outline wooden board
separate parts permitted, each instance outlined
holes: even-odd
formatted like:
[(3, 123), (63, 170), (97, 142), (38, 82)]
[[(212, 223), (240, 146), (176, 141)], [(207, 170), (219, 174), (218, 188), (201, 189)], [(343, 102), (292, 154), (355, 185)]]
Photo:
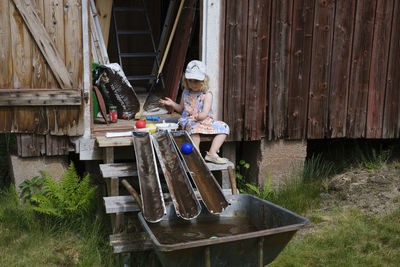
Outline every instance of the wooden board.
[[(44, 18), (43, 23), (45, 28), (56, 48), (62, 60), (65, 62), (64, 35), (64, 7), (63, 0), (46, 0), (47, 4), (44, 7)], [(58, 84), (56, 79), (51, 68), (47, 68), (47, 88), (57, 88)]]
[(270, 18), (271, 6), (271, 1), (249, 1), (249, 7), (247, 45), (253, 49), (247, 49), (246, 64), (246, 86), (244, 124), (244, 140), (257, 140), (265, 136), (266, 122), (267, 79), (268, 67), (269, 43)]
[(246, 73), (247, 37), (248, 3), (247, 1), (239, 1), (235, 2), (231, 1), (226, 1), (226, 21), (225, 44), (224, 94), (223, 92), (224, 98), (223, 117), (225, 121), (229, 126), (231, 130), (229, 137), (229, 140), (241, 140), (244, 135), (243, 130), (244, 119), (243, 117), (245, 109), (244, 104), (245, 98), (244, 96), (246, 80), (245, 71)]
[(136, 164), (132, 162), (133, 163), (117, 163), (101, 164), (99, 165), (101, 173), (104, 179), (105, 178), (118, 177), (122, 177), (137, 176), (137, 169)]
[(176, 29), (174, 37), (172, 41), (170, 49), (168, 53), (167, 60), (163, 69), (163, 73), (165, 74), (165, 83), (166, 95), (171, 97), (171, 99), (176, 100), (178, 93), (179, 86), (181, 77), (184, 67), (186, 53), (189, 45), (195, 12), (195, 8), (197, 1), (193, 0), (185, 0), (182, 11)]
[(366, 122), (367, 114), (367, 103), (369, 80), (373, 35), (373, 31), (375, 15), (376, 1), (372, 0), (370, 1), (358, 1), (357, 5), (352, 56), (352, 60), (350, 81), (349, 94), (349, 99), (347, 113), (347, 123), (346, 127), (347, 131), (347, 137), (354, 138), (361, 138), (365, 137)]
[(81, 92), (78, 90), (63, 90), (61, 91), (57, 89), (21, 89), (1, 90), (0, 88), (0, 106), (46, 106), (69, 105), (81, 105)]
[[(47, 84), (47, 72), (48, 68), (45, 60), (42, 54), (37, 45), (33, 42), (32, 43), (32, 88), (46, 88)], [(36, 8), (36, 11), (41, 22), (43, 23), (44, 19), (44, 0), (34, 0), (35, 5), (37, 5), (32, 8)]]
[(12, 85), (12, 75), (13, 71), (12, 56), (12, 45), (11, 41), (10, 20), (10, 10), (9, 3), (11, 3), (7, 0), (5, 1), (0, 1), (0, 45), (1, 49), (0, 56), (0, 88), (10, 88)]
[(400, 136), (400, 111), (399, 107), (400, 99), (400, 92), (399, 88), (400, 82), (399, 68), (400, 64), (400, 5), (399, 1), (394, 1), (395, 4), (394, 9), (392, 25), (392, 31), (390, 45), (390, 50), (388, 60), (387, 82), (386, 86), (385, 99), (384, 115), (383, 122), (383, 131), (382, 138), (392, 138)]
[(96, 0), (95, 2), (99, 20), (102, 32), (103, 38), (106, 47), (106, 49), (108, 45), (109, 33), (110, 26), (112, 11), (112, 5), (113, 1), (105, 0)]
[(83, 57), (78, 57), (75, 55), (82, 55), (82, 13), (81, 0), (68, 0), (64, 5), (64, 31), (65, 36), (69, 37), (73, 36), (73, 38), (65, 38), (65, 57), (68, 59), (65, 63), (66, 68), (70, 72), (73, 88), (83, 88), (83, 78), (81, 74), (83, 73)]
[(290, 51), (292, 15), (293, 0), (287, 0), (283, 1), (272, 1), (271, 35), (271, 48), (269, 64), (269, 77), (268, 114), (267, 120), (268, 122), (268, 136), (269, 140), (280, 138), (284, 137), (287, 126), (287, 107), (289, 84)]
[(351, 54), (355, 14), (355, 1), (336, 1), (335, 19), (332, 54), (330, 79), (329, 86), (329, 118), (328, 137), (335, 138), (341, 138), (346, 136), (346, 121), (348, 92), (351, 61)]
[[(26, 3), (21, 0), (13, 0), (14, 3), (22, 17), (26, 25), (36, 42), (43, 55), (53, 71), (58, 82), (63, 89), (70, 89), (74, 86), (69, 73), (55, 46), (39, 18), (36, 9), (31, 5), (26, 5)], [(74, 32), (72, 31), (70, 36), (74, 36), (73, 33), (78, 33), (82, 31)], [(29, 59), (31, 59), (31, 55), (29, 55)], [(76, 24), (79, 21), (75, 21)], [(28, 64), (25, 62), (26, 66)], [(27, 84), (26, 82), (22, 84)], [(79, 39), (79, 35), (77, 35)]]
[(290, 78), (290, 83), (288, 99), (288, 127), (287, 131), (289, 139), (302, 139), (306, 138), (307, 122), (307, 110), (309, 87), (311, 56), (312, 40), (313, 26), (314, 0), (304, 0), (300, 1), (294, 1), (293, 14), (293, 18), (291, 43)]
[(334, 0), (316, 0), (315, 5), (315, 10), (313, 39), (312, 52), (309, 95), (307, 133), (307, 138), (312, 139), (320, 139), (326, 136), (328, 129), (328, 113), (329, 93), (330, 75), (331, 67), (332, 47), (334, 28), (335, 2)]
[(368, 103), (367, 110), (367, 115), (366, 138), (382, 138), (383, 113), (384, 109), (385, 86), (386, 82), (390, 40), (394, 5), (394, 0), (387, 0), (385, 1), (378, 1), (374, 26), (373, 41), (370, 72), (369, 77)]
[(23, 20), (15, 6), (10, 1), (10, 17), (11, 39), (13, 68), (13, 88), (25, 88), (31, 86), (32, 80), (32, 69), (31, 71), (32, 62), (31, 47), (32, 43), (31, 39), (30, 34)]

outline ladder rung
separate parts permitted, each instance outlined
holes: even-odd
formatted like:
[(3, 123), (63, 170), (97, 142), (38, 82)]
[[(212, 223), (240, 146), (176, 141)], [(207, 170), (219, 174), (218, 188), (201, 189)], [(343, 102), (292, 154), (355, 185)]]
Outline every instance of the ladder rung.
[(144, 8), (140, 8), (124, 7), (114, 7), (114, 11), (119, 11), (117, 12), (126, 11), (131, 11), (140, 12), (144, 12), (145, 10)]
[(158, 54), (153, 52), (148, 52), (146, 53), (120, 53), (120, 56), (124, 58), (131, 57), (154, 57)]
[(139, 76), (127, 76), (127, 79), (130, 80), (148, 80), (154, 78), (156, 78), (156, 75), (143, 75)]
[(116, 34), (121, 35), (136, 35), (151, 34), (151, 32), (150, 31), (140, 30), (121, 30), (116, 32), (118, 33)]

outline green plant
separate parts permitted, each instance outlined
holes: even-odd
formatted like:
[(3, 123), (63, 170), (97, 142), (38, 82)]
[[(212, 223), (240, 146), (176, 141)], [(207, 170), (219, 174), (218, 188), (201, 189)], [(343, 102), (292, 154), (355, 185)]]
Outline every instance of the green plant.
[(360, 155), (361, 159), (360, 164), (368, 170), (373, 171), (377, 170), (381, 168), (387, 163), (391, 156), (391, 150), (381, 150), (377, 152), (374, 148), (368, 153), (363, 153), (362, 151)]
[(272, 187), (272, 179), (270, 174), (268, 173), (267, 172), (267, 177), (263, 186), (261, 189), (252, 184), (246, 183), (246, 189), (241, 189), (240, 192), (243, 193), (247, 193), (255, 195), (260, 198), (269, 200), (270, 199), (274, 197), (275, 192)]
[(36, 176), (31, 179), (27, 179), (22, 182), (18, 187), (22, 190), (21, 195), (21, 196), (24, 202), (25, 202), (32, 197), (31, 196), (38, 194), (43, 194), (46, 192), (45, 191), (42, 187), (45, 181), (43, 177)]
[(94, 201), (96, 190), (96, 186), (90, 185), (90, 178), (88, 173), (82, 180), (77, 174), (73, 163), (71, 162), (70, 166), (64, 173), (61, 179), (60, 183), (55, 182), (49, 174), (44, 171), (41, 171), (44, 182), (42, 187), (45, 191), (38, 192), (37, 194), (31, 196), (31, 203), (35, 203), (32, 207), (34, 210), (42, 214), (46, 214), (61, 219), (72, 220), (81, 219), (90, 214), (94, 207), (95, 201)]
[(331, 175), (335, 172), (334, 164), (335, 163), (331, 162), (324, 161), (320, 153), (316, 156), (314, 155), (305, 162), (304, 167), (302, 173), (302, 178), (304, 181), (311, 180), (318, 180), (329, 177)]
[(236, 166), (236, 176), (237, 186), (240, 192), (242, 192), (242, 190), (246, 189), (246, 178), (248, 174), (250, 168), (250, 164), (248, 163), (244, 160), (240, 160), (238, 164)]

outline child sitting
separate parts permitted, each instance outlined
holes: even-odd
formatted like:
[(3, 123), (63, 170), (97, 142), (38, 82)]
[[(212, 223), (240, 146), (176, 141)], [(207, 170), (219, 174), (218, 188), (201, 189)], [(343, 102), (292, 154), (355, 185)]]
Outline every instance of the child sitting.
[(227, 159), (219, 157), (217, 153), (229, 133), (229, 126), (225, 123), (221, 121), (215, 121), (211, 109), (213, 96), (211, 91), (208, 91), (208, 82), (209, 78), (206, 74), (206, 67), (204, 63), (197, 60), (192, 60), (187, 66), (182, 82), (184, 90), (181, 100), (179, 104), (167, 97), (160, 100), (162, 104), (173, 107), (177, 112), (182, 113), (179, 123), (191, 136), (195, 146), (199, 151), (200, 138), (200, 134), (215, 134), (209, 151), (204, 160), (218, 164), (223, 164), (227, 163)]

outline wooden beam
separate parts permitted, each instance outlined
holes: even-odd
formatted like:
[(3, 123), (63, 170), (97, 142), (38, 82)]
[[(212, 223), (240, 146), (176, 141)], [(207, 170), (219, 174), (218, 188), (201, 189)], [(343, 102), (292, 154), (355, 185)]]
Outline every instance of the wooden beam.
[(0, 106), (48, 106), (71, 105), (81, 105), (81, 91), (76, 89), (70, 90), (48, 89), (13, 89), (1, 90), (0, 88)]
[(33, 6), (31, 1), (17, 0), (13, 0), (14, 3), (29, 30), (36, 42), (39, 48), (53, 72), (55, 77), (59, 84), (62, 89), (72, 89), (73, 85), (71, 77), (54, 43), (47, 32), (40, 19), (35, 7)]
[(113, 1), (105, 0), (96, 0), (96, 7), (100, 25), (102, 32), (103, 39), (105, 44), (106, 49), (108, 45), (109, 33), (112, 10), (112, 5)]

